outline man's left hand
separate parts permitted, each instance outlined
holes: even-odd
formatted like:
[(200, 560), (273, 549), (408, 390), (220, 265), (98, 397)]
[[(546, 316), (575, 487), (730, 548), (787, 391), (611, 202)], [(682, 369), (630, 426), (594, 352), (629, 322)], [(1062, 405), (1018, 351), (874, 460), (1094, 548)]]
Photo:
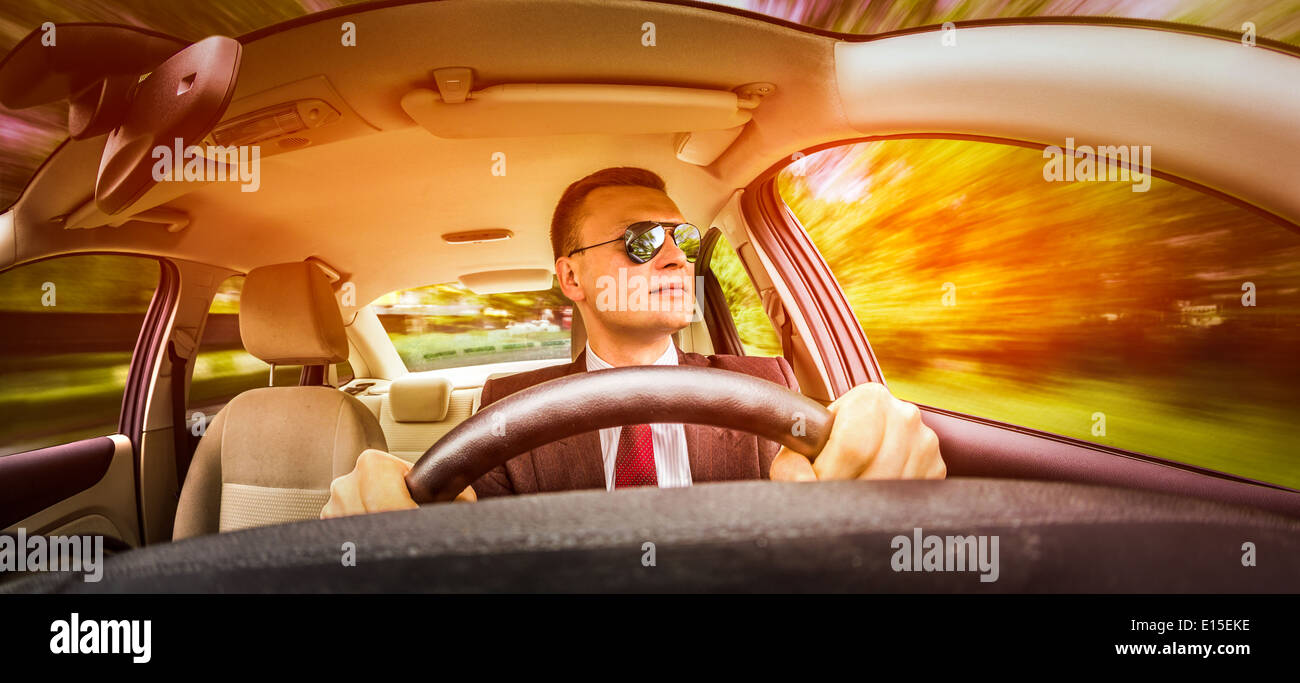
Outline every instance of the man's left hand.
[(856, 386), (827, 407), (835, 416), (828, 442), (814, 461), (783, 446), (771, 465), (770, 479), (776, 481), (801, 481), (863, 479), (942, 479), (946, 477), (946, 466), (941, 456), (937, 434), (922, 422), (918, 406), (893, 397), (883, 385), (873, 382)]

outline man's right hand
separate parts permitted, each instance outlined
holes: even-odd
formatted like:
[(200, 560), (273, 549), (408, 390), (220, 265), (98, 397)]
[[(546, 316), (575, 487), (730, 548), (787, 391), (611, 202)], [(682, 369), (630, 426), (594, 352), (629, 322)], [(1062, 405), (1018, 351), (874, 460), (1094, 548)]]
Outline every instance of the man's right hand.
[(947, 471), (935, 432), (923, 423), (918, 406), (894, 397), (883, 384), (868, 382), (854, 387), (827, 407), (835, 416), (827, 443), (815, 462), (783, 446), (770, 466), (770, 479), (777, 481), (816, 481), (858, 479), (945, 479)]
[[(406, 486), (404, 477), (412, 467), (411, 463), (383, 451), (368, 448), (358, 457), (354, 470), (337, 478), (331, 483), (329, 500), (320, 513), (321, 519), (359, 514), (417, 508), (418, 504), (412, 499)], [(467, 488), (457, 496), (456, 501), (476, 501), (476, 496), (471, 486)]]

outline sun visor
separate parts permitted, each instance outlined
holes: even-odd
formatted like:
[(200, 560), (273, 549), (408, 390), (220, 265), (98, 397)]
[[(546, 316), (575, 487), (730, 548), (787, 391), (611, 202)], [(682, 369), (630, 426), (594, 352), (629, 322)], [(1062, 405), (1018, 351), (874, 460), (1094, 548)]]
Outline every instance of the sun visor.
[(593, 84), (502, 84), (471, 92), (462, 103), (445, 102), (438, 91), (421, 88), (410, 91), (401, 100), (402, 107), (417, 123), (439, 138), (456, 139), (581, 134), (646, 134), (731, 129), (749, 122), (754, 103), (729, 91), (660, 86)]
[(231, 100), (235, 87), (242, 50), (239, 42), (228, 37), (213, 36), (192, 44), (166, 60), (136, 87), (124, 120), (108, 136), (101, 160), (94, 198), (100, 210), (109, 215), (117, 214), (128, 207), (161, 181), (154, 180), (155, 149), (186, 149), (199, 143), (220, 120)]
[(503, 270), (486, 271), (464, 274), (458, 278), (461, 285), (478, 295), (547, 290), (552, 286), (552, 272), (547, 268), (523, 268)]

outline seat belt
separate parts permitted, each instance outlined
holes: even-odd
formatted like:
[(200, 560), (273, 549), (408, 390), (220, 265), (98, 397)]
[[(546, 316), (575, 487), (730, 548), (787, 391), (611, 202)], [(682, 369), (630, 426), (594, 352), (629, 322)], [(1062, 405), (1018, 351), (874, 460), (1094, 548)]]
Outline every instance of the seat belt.
[(792, 322), (789, 316), (785, 314), (783, 307), (782, 312), (783, 321), (780, 327), (780, 339), (782, 347), (782, 354), (793, 369), (794, 366), (793, 329)]
[(168, 345), (168, 356), (171, 367), (172, 416), (178, 495), (183, 486), (192, 458), (192, 445), (185, 419), (185, 387), (187, 376), (187, 359), (178, 354), (175, 341), (170, 341)]
[(765, 312), (776, 325), (776, 329), (779, 335), (783, 356), (792, 367), (794, 367), (793, 330), (792, 319), (785, 310), (782, 302), (773, 288), (763, 292), (760, 296)]

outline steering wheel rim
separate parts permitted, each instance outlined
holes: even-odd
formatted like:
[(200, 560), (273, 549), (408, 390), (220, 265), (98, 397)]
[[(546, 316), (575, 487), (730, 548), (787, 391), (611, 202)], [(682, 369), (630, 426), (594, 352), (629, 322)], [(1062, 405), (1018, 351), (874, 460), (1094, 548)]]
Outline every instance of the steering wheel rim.
[(520, 454), (559, 439), (604, 428), (643, 423), (691, 423), (734, 429), (772, 440), (813, 459), (826, 443), (834, 417), (822, 404), (773, 382), (731, 371), (691, 366), (637, 366), (585, 372), (542, 382), (494, 402), (449, 431), (422, 455), (404, 479), (414, 501), (423, 504), (449, 501), (484, 474)]

